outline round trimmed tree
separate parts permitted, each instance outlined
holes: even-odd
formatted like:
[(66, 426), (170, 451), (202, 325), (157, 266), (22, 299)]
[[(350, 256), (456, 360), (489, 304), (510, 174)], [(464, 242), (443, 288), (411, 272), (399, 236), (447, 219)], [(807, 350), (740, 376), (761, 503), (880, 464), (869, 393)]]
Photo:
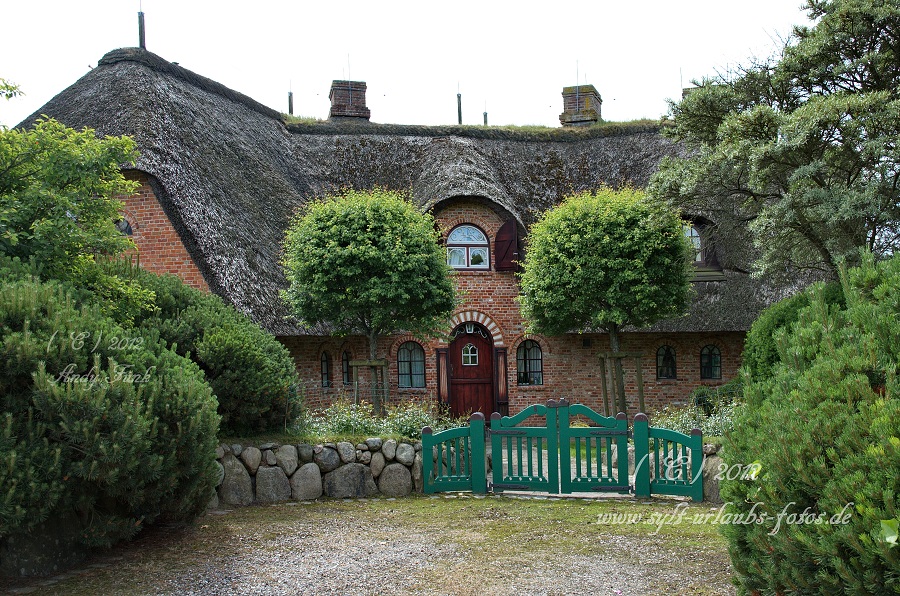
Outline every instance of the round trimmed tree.
[[(397, 193), (376, 189), (368, 191), (351, 191), (310, 203), (295, 219), (287, 232), (284, 249), (284, 267), (290, 287), (282, 294), (301, 323), (310, 326), (327, 325), (335, 335), (362, 334), (368, 339), (369, 359), (375, 361), (378, 337), (401, 330), (420, 336), (436, 335), (445, 324), (456, 304), (455, 291), (433, 218), (423, 213)], [(376, 410), (381, 407), (376, 396)]]
[[(617, 190), (602, 188), (594, 192), (585, 192), (569, 197), (547, 213), (531, 227), (521, 283), (523, 314), (535, 332), (553, 335), (585, 330), (601, 330), (609, 333), (611, 352), (620, 352), (620, 332), (624, 326), (642, 327), (683, 312), (689, 299), (690, 246), (683, 232), (683, 223), (679, 216), (658, 203), (649, 201), (641, 191), (631, 188)], [(615, 358), (615, 373), (621, 411), (626, 411), (621, 359)]]

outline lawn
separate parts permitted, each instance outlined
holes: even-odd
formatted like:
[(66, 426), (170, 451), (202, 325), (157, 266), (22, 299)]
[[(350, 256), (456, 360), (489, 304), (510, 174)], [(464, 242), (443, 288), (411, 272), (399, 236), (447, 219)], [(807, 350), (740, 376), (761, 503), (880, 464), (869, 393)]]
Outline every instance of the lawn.
[(714, 523), (693, 524), (692, 518), (715, 511), (710, 505), (656, 499), (644, 503), (626, 499), (584, 500), (455, 494), (440, 496), (416, 496), (403, 499), (333, 500), (246, 508), (206, 515), (189, 527), (164, 527), (148, 530), (131, 543), (90, 561), (74, 574), (20, 584), (41, 594), (354, 594), (733, 594), (726, 546)]

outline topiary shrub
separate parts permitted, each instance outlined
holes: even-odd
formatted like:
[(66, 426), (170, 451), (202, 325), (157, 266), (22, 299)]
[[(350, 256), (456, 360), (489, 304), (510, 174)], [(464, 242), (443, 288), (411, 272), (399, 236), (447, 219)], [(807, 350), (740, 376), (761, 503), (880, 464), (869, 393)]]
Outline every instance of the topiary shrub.
[[(771, 376), (773, 367), (780, 360), (774, 336), (778, 330), (788, 328), (797, 321), (800, 310), (808, 306), (810, 298), (808, 293), (804, 292), (782, 300), (765, 309), (751, 327), (746, 337), (742, 357), (743, 366), (747, 374), (755, 381)], [(845, 303), (841, 284), (837, 282), (830, 282), (823, 287), (822, 292), (826, 304), (843, 307)]]
[(876, 265), (869, 254), (861, 267), (842, 274), (846, 309), (830, 306), (826, 287), (818, 284), (805, 294), (809, 305), (800, 309), (794, 326), (775, 333), (778, 356), (771, 378), (754, 378), (745, 387), (745, 403), (738, 415), (734, 431), (726, 436), (725, 464), (743, 468), (758, 461), (760, 474), (722, 482), (721, 491), (731, 514), (743, 515), (746, 522), (723, 526), (741, 593), (882, 594), (900, 592), (900, 549), (893, 548), (884, 535), (881, 522), (898, 519), (900, 485), (900, 316), (900, 257)]
[(295, 365), (287, 349), (270, 334), (216, 296), (190, 287), (173, 275), (160, 276), (142, 271), (140, 279), (143, 285), (155, 293), (158, 311), (148, 313), (136, 323), (145, 329), (155, 329), (176, 352), (192, 359), (199, 365), (218, 400), (222, 432), (237, 434), (259, 432), (285, 426), (296, 416), (300, 407), (297, 391), (298, 381)]
[(76, 307), (73, 297), (58, 284), (18, 278), (0, 286), (0, 486), (0, 538), (26, 534), (46, 520), (75, 523), (78, 541), (87, 545), (108, 545), (135, 534), (143, 525), (163, 516), (176, 520), (189, 520), (203, 511), (212, 494), (216, 472), (215, 451), (218, 422), (214, 399), (197, 366), (168, 349), (151, 330), (126, 331), (101, 313), (98, 305)]

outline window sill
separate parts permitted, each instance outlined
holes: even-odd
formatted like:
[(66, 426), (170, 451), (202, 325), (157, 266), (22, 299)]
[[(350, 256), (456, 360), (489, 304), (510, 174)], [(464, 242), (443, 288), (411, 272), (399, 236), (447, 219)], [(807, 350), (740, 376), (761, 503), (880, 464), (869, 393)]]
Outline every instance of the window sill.
[(694, 274), (691, 282), (716, 281), (724, 281), (726, 278), (724, 272), (720, 269), (718, 269), (700, 266), (695, 266)]

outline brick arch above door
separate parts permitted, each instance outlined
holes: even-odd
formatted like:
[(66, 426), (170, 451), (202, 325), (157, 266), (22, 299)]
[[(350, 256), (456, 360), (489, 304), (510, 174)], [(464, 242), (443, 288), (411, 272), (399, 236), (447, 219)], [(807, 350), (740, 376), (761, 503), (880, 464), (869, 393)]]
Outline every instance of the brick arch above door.
[[(455, 314), (451, 317), (450, 322), (449, 329), (453, 330), (462, 323), (471, 322), (477, 323), (483, 326), (491, 335), (494, 347), (504, 347), (505, 345), (502, 332), (498, 324), (488, 315), (479, 311), (471, 309), (466, 309)], [(448, 346), (447, 337), (440, 339), (440, 345), (444, 346)]]

